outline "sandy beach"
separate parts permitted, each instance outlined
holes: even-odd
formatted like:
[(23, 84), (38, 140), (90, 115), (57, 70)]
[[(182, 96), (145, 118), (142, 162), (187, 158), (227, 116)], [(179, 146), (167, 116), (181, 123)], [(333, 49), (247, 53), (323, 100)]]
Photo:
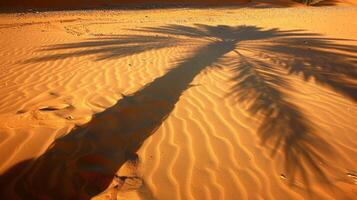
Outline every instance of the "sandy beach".
[(107, 9), (60, 11), (3, 12), (0, 16), (0, 199), (55, 199), (186, 200), (325, 199), (352, 200), (357, 198), (357, 21), (357, 8), (352, 1), (345, 1), (336, 5), (310, 7), (301, 5), (277, 6), (260, 2), (257, 6), (160, 8), (142, 9)]

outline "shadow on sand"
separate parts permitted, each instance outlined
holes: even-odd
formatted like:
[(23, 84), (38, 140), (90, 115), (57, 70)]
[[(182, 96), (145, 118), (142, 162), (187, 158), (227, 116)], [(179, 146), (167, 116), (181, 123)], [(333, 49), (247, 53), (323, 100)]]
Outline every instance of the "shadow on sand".
[[(222, 62), (221, 58), (232, 51), (237, 56), (228, 59), (233, 70), (235, 84), (229, 95), (235, 96), (238, 104), (245, 105), (252, 116), (259, 116), (262, 120), (257, 131), (263, 143), (273, 143), (272, 154), (282, 152), (288, 177), (293, 180), (297, 176), (302, 177), (307, 188), (309, 187), (308, 171), (312, 171), (319, 179), (327, 183), (329, 182), (321, 165), (324, 161), (324, 156), (331, 151), (330, 145), (313, 131), (313, 124), (287, 96), (285, 90), (289, 88), (289, 81), (284, 78), (289, 75), (299, 76), (306, 81), (313, 79), (316, 83), (329, 88), (349, 98), (354, 102), (357, 100), (356, 82), (356, 47), (334, 43), (342, 39), (324, 38), (317, 34), (307, 33), (300, 30), (283, 31), (278, 29), (264, 29), (253, 26), (240, 26), (234, 27), (222, 25), (214, 26), (198, 24), (192, 27), (177, 25), (140, 29), (145, 35), (112, 35), (88, 40), (84, 42), (64, 44), (52, 46), (45, 50), (64, 50), (73, 52), (34, 58), (26, 62), (36, 62), (88, 55), (95, 55), (98, 60), (114, 59), (150, 50), (179, 45), (199, 44), (192, 56), (184, 59), (165, 74), (146, 85), (140, 90), (119, 100), (115, 105), (100, 113), (96, 114), (88, 124), (73, 130), (65, 136), (55, 141), (44, 154), (37, 159), (25, 161), (11, 168), (0, 177), (0, 196), (6, 198), (16, 197), (22, 199), (89, 199), (107, 188), (118, 170), (126, 161), (135, 159), (136, 152), (145, 140), (158, 129), (174, 108), (180, 97), (191, 85), (192, 80), (202, 71), (218, 62)], [(281, 75), (280, 71), (286, 71), (285, 77)]]
[[(52, 2), (27, 0), (15, 0), (11, 1), (6, 1), (0, 2), (0, 13), (33, 13), (57, 11), (67, 11), (90, 10), (141, 10), (164, 9), (229, 9), (252, 8), (260, 9), (271, 8), (282, 8), (293, 7), (297, 5), (297, 3), (306, 4), (303, 0), (288, 0), (282, 1), (260, 0), (229, 0), (213, 2), (207, 1), (197, 1), (195, 2), (187, 0), (187, 2), (180, 0), (175, 3), (174, 2), (169, 3), (163, 0), (161, 3), (151, 3), (144, 0), (131, 3), (123, 2), (111, 2), (107, 1), (87, 2), (86, 3), (80, 2), (66, 1), (68, 2), (56, 1)], [(334, 6), (343, 1), (341, 0), (323, 0), (319, 1), (312, 1), (312, 6)]]

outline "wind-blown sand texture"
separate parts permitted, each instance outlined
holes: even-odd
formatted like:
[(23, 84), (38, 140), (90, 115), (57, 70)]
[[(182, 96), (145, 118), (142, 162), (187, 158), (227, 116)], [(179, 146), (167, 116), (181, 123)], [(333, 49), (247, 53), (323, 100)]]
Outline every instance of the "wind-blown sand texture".
[(0, 199), (179, 199), (213, 200), (228, 199), (356, 199), (357, 195), (357, 90), (357, 47), (356, 7), (282, 8), (158, 9), (154, 10), (70, 11), (0, 14)]

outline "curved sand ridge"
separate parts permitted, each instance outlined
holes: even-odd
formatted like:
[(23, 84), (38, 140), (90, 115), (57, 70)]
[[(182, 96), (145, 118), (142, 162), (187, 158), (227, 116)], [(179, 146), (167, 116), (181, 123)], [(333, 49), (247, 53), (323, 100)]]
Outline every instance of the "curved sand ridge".
[[(342, 31), (341, 27), (346, 27), (346, 19), (355, 16), (355, 8), (337, 8), (324, 9), (220, 10), (159, 10), (138, 12), (128, 11), (121, 13), (110, 11), (44, 13), (25, 16), (2, 15), (1, 57), (0, 140), (0, 173), (1, 197), (8, 198), (97, 199), (228, 199), (353, 199), (356, 194), (356, 159), (350, 155), (356, 154), (355, 131), (356, 108), (355, 41), (338, 39), (349, 38), (357, 33), (353, 28)], [(311, 16), (311, 21), (304, 23), (297, 21), (300, 14)], [(329, 29), (331, 22), (338, 22), (335, 29)], [(326, 33), (329, 38), (315, 33)], [(216, 18), (207, 17), (207, 11)], [(17, 18), (18, 22), (10, 22)]]

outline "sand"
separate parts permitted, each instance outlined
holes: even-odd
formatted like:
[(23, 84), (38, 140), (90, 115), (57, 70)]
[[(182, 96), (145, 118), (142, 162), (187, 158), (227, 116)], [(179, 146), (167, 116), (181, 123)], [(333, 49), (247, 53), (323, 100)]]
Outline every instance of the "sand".
[[(248, 7), (257, 6), (262, 7), (260, 6), (279, 7), (292, 7), (301, 6), (301, 0), (129, 0), (131, 1), (125, 0), (50, 0), (52, 1), (44, 0), (9, 0), (7, 1), (0, 1), (0, 9), (3, 8), (12, 10), (15, 9), (37, 9), (37, 8), (57, 10), (60, 9), (69, 9), (92, 8), (104, 7), (108, 8), (119, 7), (123, 8), (134, 7), (176, 7), (184, 5), (187, 6), (200, 7), (209, 5), (210, 6), (223, 6), (227, 5), (232, 6), (244, 6)], [(356, 0), (313, 0), (310, 2), (316, 6), (347, 5), (356, 5)]]
[(328, 7), (243, 8), (199, 8), (132, 10), (95, 10), (0, 14), (0, 199), (179, 199), (213, 200), (226, 199), (357, 199), (357, 110), (356, 103), (357, 23), (357, 7), (344, 5)]

